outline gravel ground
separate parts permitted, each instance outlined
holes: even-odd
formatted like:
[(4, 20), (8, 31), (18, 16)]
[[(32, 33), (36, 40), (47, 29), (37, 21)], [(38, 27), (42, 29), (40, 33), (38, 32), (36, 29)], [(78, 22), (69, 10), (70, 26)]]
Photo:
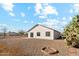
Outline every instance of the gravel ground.
[[(44, 39), (14, 39), (14, 38), (13, 39), (0, 39), (0, 50), (4, 52), (0, 52), (0, 55), (13, 55), (16, 56), (19, 55), (19, 56), (76, 56), (79, 55), (79, 49), (73, 48), (72, 47), (67, 47), (66, 43), (64, 42), (64, 40), (44, 40)], [(42, 52), (41, 52), (41, 50), (43, 47), (49, 47), (56, 49), (60, 52), (56, 54), (52, 54), (52, 55), (47, 55)], [(6, 46), (6, 48), (3, 48), (3, 50), (1, 50), (2, 49), (2, 46), (1, 45), (5, 45)], [(6, 52), (4, 53), (5, 50)]]

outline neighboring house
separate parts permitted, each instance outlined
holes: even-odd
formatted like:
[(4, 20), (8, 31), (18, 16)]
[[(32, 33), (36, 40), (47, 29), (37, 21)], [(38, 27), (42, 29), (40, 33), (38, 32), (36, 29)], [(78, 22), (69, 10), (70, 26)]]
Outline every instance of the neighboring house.
[(55, 30), (42, 25), (36, 24), (38, 25), (36, 25), (29, 30), (27, 31), (28, 35), (28, 38), (36, 38), (45, 39), (49, 39), (53, 40), (59, 38), (61, 35), (61, 33)]

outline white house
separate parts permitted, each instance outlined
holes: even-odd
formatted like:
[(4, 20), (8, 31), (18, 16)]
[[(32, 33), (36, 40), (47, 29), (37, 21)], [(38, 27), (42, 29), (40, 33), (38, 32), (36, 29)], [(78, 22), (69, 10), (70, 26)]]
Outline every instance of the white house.
[(28, 32), (28, 38), (34, 38), (45, 39), (49, 39), (53, 40), (59, 38), (61, 35), (61, 33), (55, 30), (42, 25), (36, 24), (38, 25), (36, 25), (26, 32)]

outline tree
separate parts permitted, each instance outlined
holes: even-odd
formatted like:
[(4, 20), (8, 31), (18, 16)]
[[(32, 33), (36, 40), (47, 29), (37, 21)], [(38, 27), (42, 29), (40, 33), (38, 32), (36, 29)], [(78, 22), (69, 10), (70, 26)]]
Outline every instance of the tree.
[(6, 33), (7, 29), (5, 26), (2, 30), (3, 30), (3, 34), (4, 38), (6, 37)]
[(25, 32), (22, 30), (21, 30), (17, 33), (20, 35), (24, 35)]
[(79, 47), (79, 15), (75, 15), (77, 16), (74, 16), (71, 22), (65, 27), (64, 32), (64, 36), (66, 37), (65, 40), (67, 41), (67, 45), (70, 45), (75, 47)]

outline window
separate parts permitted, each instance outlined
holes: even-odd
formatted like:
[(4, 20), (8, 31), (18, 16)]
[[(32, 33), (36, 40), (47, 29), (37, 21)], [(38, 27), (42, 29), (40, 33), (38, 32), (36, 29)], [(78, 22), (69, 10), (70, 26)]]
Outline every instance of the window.
[(33, 33), (31, 31), (30, 36), (31, 37), (33, 37)]
[(40, 32), (37, 32), (37, 36), (40, 36)]
[(46, 36), (50, 36), (50, 32), (46, 32)]

